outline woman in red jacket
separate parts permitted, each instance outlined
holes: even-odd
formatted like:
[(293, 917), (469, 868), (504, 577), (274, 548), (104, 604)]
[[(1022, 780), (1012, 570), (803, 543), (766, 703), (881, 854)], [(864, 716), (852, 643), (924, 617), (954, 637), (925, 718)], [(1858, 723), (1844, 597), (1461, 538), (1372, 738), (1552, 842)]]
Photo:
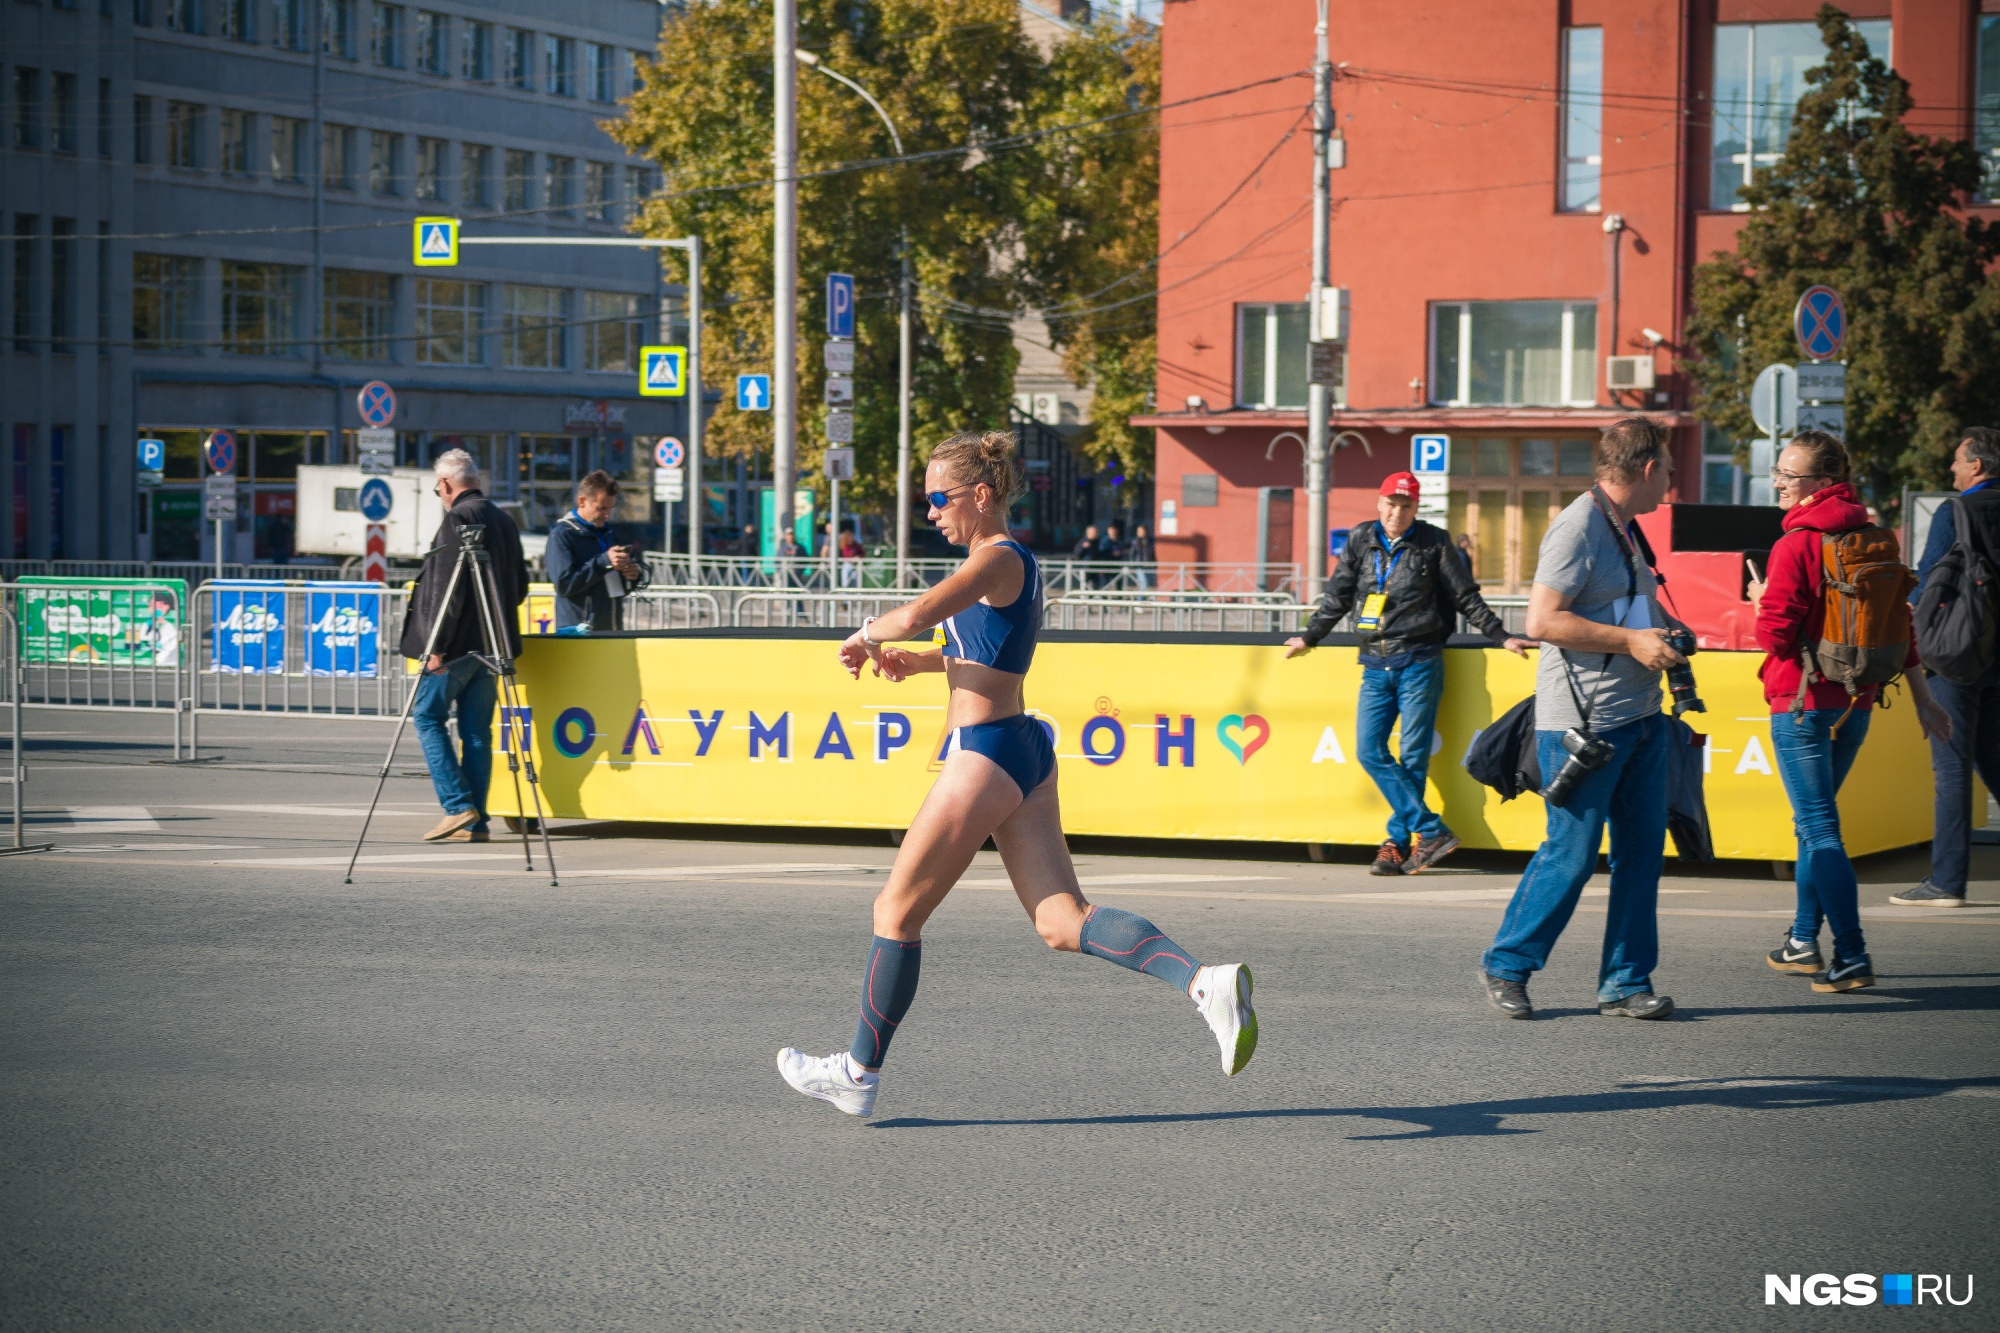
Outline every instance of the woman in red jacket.
[[(1851, 462), (1842, 442), (1825, 432), (1802, 432), (1781, 452), (1772, 475), (1785, 530), (1769, 557), (1768, 581), (1758, 582), (1753, 564), (1749, 596), (1757, 608), (1756, 639), (1767, 655), (1759, 673), (1770, 708), (1773, 749), (1795, 815), (1797, 915), (1786, 940), (1766, 957), (1771, 968), (1813, 976), (1813, 990), (1835, 992), (1873, 986), (1874, 977), (1859, 919), (1856, 876), (1842, 844), (1836, 795), (1866, 736), (1878, 688), (1868, 687), (1855, 699), (1836, 681), (1816, 680), (1807, 687), (1803, 710), (1796, 711), (1804, 668), (1802, 651), (1820, 640), (1825, 614), (1822, 574), (1822, 535), (1869, 526), (1869, 515), (1849, 481)], [(1949, 736), (1950, 720), (1931, 695), (1911, 644), (1906, 677), (1925, 734)], [(1833, 934), (1832, 965), (1824, 963), (1816, 941), (1823, 918)]]

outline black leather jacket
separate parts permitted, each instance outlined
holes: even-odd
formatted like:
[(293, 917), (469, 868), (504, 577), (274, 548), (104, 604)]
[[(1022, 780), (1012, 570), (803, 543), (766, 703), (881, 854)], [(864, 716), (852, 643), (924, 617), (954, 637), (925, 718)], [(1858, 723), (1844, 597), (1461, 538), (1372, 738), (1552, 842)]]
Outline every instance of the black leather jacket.
[(508, 651), (517, 657), (521, 649), (517, 610), (526, 597), (528, 578), (518, 530), (511, 517), (475, 489), (462, 493), (444, 515), (408, 605), (400, 649), (405, 658), (420, 658), (433, 626), (439, 627), (435, 650), (447, 663), (484, 648), (483, 623), (464, 579), (446, 605), (445, 590), (452, 577), (461, 544), (457, 529), (462, 524), (481, 526), (499, 605), (495, 612), (508, 639)]
[(1380, 523), (1370, 522), (1352, 529), (1348, 544), (1302, 637), (1310, 647), (1319, 644), (1366, 595), (1376, 592), (1378, 569), (1385, 576), (1381, 590), (1388, 596), (1377, 630), (1360, 633), (1360, 650), (1364, 655), (1386, 657), (1415, 649), (1444, 646), (1461, 613), (1475, 629), (1500, 646), (1510, 636), (1486, 602), (1447, 533), (1418, 519), (1393, 547), (1385, 550)]

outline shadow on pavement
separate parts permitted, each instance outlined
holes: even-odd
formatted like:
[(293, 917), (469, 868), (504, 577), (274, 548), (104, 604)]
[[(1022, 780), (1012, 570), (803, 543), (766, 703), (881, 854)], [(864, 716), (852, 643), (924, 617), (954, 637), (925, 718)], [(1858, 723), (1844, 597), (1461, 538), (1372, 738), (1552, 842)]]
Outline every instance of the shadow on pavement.
[(1309, 1107), (1235, 1111), (1006, 1119), (943, 1119), (904, 1117), (875, 1122), (874, 1129), (1144, 1125), (1276, 1119), (1369, 1118), (1415, 1125), (1409, 1132), (1350, 1135), (1360, 1141), (1530, 1134), (1540, 1131), (1503, 1124), (1509, 1116), (1584, 1114), (1664, 1110), (1685, 1107), (1716, 1107), (1739, 1110), (1793, 1110), (1914, 1100), (1968, 1091), (1976, 1095), (2000, 1095), (2000, 1077), (1941, 1079), (1827, 1076), (1683, 1080), (1627, 1084), (1608, 1092), (1472, 1102), (1428, 1107)]

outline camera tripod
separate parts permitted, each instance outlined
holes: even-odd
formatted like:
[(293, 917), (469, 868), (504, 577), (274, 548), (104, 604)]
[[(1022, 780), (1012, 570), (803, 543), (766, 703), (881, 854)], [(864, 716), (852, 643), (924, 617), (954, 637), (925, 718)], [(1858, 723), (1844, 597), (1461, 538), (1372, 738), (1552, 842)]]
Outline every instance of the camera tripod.
[[(552, 888), (559, 883), (539, 793), (539, 783), (532, 756), (532, 729), (522, 721), (519, 734), (513, 730), (524, 715), (509, 642), (501, 628), (505, 608), (501, 606), (481, 525), (459, 525), (459, 550), (440, 605), (441, 610), (451, 606), (461, 580), (469, 574), (479, 612), (484, 652), (471, 654), (498, 679), (504, 750), (513, 780), (526, 871), (534, 872), (529, 828), (531, 821), (540, 832)], [(353, 871), (381, 797), (403, 733), (413, 711), (417, 691), (414, 687), (405, 702), (343, 882), (351, 885)], [(436, 650), (443, 616), (434, 620), (420, 660), (425, 671)], [(523, 769), (534, 812), (532, 822), (521, 800)], [(475, 797), (483, 802), (487, 793), (481, 792)]]

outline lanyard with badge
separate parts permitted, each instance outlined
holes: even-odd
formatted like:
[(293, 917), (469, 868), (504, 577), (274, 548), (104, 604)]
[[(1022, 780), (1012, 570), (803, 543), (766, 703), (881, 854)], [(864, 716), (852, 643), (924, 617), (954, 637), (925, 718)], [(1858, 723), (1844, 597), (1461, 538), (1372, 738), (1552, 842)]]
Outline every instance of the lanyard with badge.
[[(1397, 565), (1409, 549), (1406, 545), (1399, 546), (1387, 561), (1385, 570), (1382, 548), (1378, 545), (1372, 550), (1377, 590), (1366, 595), (1356, 621), (1356, 630), (1366, 633), (1378, 631), (1386, 603), (1386, 583), (1393, 575)], [(1386, 532), (1378, 521), (1378, 535), (1386, 541)]]
[(1613, 624), (1630, 629), (1652, 629), (1651, 599), (1638, 591), (1638, 572), (1642, 559), (1650, 570), (1652, 562), (1640, 549), (1632, 534), (1620, 520), (1615, 508), (1597, 487), (1593, 486), (1590, 493), (1594, 502), (1610, 525), (1626, 567), (1628, 579), (1628, 596), (1612, 599)]

